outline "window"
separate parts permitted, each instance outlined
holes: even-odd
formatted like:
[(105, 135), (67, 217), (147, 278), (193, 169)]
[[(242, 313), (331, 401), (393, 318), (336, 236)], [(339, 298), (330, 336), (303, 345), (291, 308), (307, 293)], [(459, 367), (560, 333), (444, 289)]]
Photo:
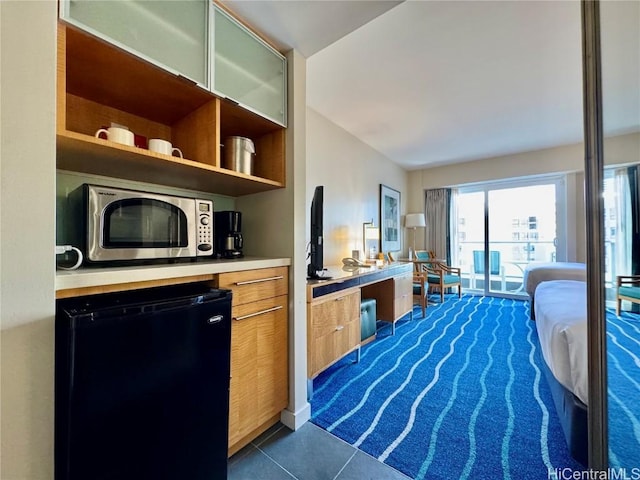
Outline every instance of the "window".
[[(565, 217), (564, 196), (564, 176), (531, 178), (532, 179), (462, 187), (458, 189), (457, 206), (458, 218), (454, 224), (465, 225), (464, 233), (458, 230), (456, 237), (458, 245), (452, 246), (458, 253), (458, 265), (462, 268), (463, 287), (479, 290), (485, 295), (492, 294), (503, 296), (519, 296), (524, 294), (522, 282), (526, 265), (531, 262), (555, 262), (557, 257), (562, 260), (567, 259), (564, 247), (565, 227), (562, 221)], [(491, 258), (498, 259), (499, 264), (491, 275), (484, 276), (484, 268), (479, 269), (477, 264), (484, 258), (484, 265), (491, 263)], [(557, 248), (563, 249), (558, 254)]]

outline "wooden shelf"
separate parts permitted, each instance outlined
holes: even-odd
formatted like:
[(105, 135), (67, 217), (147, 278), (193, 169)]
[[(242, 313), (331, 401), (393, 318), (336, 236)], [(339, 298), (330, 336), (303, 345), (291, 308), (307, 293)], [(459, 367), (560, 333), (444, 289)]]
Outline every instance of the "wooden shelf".
[(87, 135), (69, 131), (58, 131), (57, 136), (57, 165), (60, 169), (146, 182), (232, 196), (239, 196), (271, 190), (284, 187), (282, 183), (188, 160), (152, 152), (145, 149), (123, 145)]
[[(232, 196), (241, 196), (285, 187), (285, 128), (231, 102), (226, 101), (184, 79), (62, 22), (59, 26), (57, 93), (58, 102), (57, 123), (57, 167), (61, 169), (152, 183)], [(147, 138), (163, 138), (182, 150), (185, 159), (155, 153), (145, 149), (113, 143), (93, 136), (98, 129), (110, 126), (113, 122), (126, 126), (132, 131)], [(253, 176), (222, 168), (220, 145), (226, 136), (251, 137), (256, 147)]]

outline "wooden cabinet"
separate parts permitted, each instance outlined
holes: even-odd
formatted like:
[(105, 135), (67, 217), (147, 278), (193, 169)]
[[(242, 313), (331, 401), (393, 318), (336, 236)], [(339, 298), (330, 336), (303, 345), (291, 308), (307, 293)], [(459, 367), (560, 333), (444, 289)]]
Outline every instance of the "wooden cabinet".
[(222, 97), (227, 98), (260, 115), (286, 127), (286, 60), (284, 56), (219, 5), (208, 0), (174, 1), (152, 1), (144, 2), (125, 0), (115, 2), (84, 0), (60, 0), (60, 17), (65, 21), (172, 73), (190, 80)]
[(222, 96), (229, 98), (279, 124), (286, 126), (286, 59), (278, 52), (226, 12), (220, 6), (213, 4), (213, 32), (212, 89)]
[(307, 313), (308, 325), (308, 377), (313, 378), (325, 368), (344, 356), (358, 348), (360, 344), (360, 290), (356, 288), (341, 291), (337, 293), (324, 296), (312, 302), (307, 304), (308, 309)]
[(60, 0), (60, 17), (66, 21), (157, 65), (176, 74), (185, 77), (208, 89), (209, 49), (209, 16), (210, 0), (203, 0), (183, 2), (171, 1), (118, 1)]
[[(57, 167), (61, 169), (171, 186), (233, 196), (239, 196), (285, 187), (285, 128), (237, 105), (219, 98), (183, 77), (173, 74), (72, 26), (61, 23), (59, 27), (57, 86)], [(96, 130), (114, 123), (125, 126), (141, 137), (166, 139), (183, 152), (185, 159), (152, 152), (144, 148), (124, 145), (94, 137)], [(252, 175), (222, 168), (220, 140), (228, 136), (243, 136), (254, 140), (256, 153)]]
[(231, 289), (233, 293), (232, 306), (232, 333), (229, 429), (229, 455), (233, 454), (279, 420), (281, 411), (286, 408), (288, 401), (288, 273), (286, 266), (257, 270), (219, 274), (216, 287)]

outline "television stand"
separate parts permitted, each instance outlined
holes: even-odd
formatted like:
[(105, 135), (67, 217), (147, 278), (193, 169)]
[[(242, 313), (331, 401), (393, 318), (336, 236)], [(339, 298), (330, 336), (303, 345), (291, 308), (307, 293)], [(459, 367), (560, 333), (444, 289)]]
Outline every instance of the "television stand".
[[(332, 277), (318, 274), (318, 271), (312, 269), (311, 265), (308, 265), (307, 278), (307, 280), (330, 280), (334, 278)], [(324, 269), (319, 272), (324, 272), (328, 269)]]
[(329, 276), (315, 276), (313, 277), (307, 277), (307, 280), (324, 281), (333, 280), (333, 277)]

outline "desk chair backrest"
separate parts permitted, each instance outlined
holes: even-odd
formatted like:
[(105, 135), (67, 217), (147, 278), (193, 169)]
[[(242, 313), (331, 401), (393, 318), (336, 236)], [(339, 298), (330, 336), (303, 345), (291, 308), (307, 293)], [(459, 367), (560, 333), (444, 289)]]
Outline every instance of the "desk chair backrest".
[(433, 258), (430, 251), (422, 250), (416, 250), (415, 252), (415, 256), (417, 260), (428, 260), (431, 258)]
[[(485, 274), (484, 263), (484, 251), (474, 250), (473, 254), (474, 274)], [(500, 251), (490, 251), (490, 275), (500, 275)]]

